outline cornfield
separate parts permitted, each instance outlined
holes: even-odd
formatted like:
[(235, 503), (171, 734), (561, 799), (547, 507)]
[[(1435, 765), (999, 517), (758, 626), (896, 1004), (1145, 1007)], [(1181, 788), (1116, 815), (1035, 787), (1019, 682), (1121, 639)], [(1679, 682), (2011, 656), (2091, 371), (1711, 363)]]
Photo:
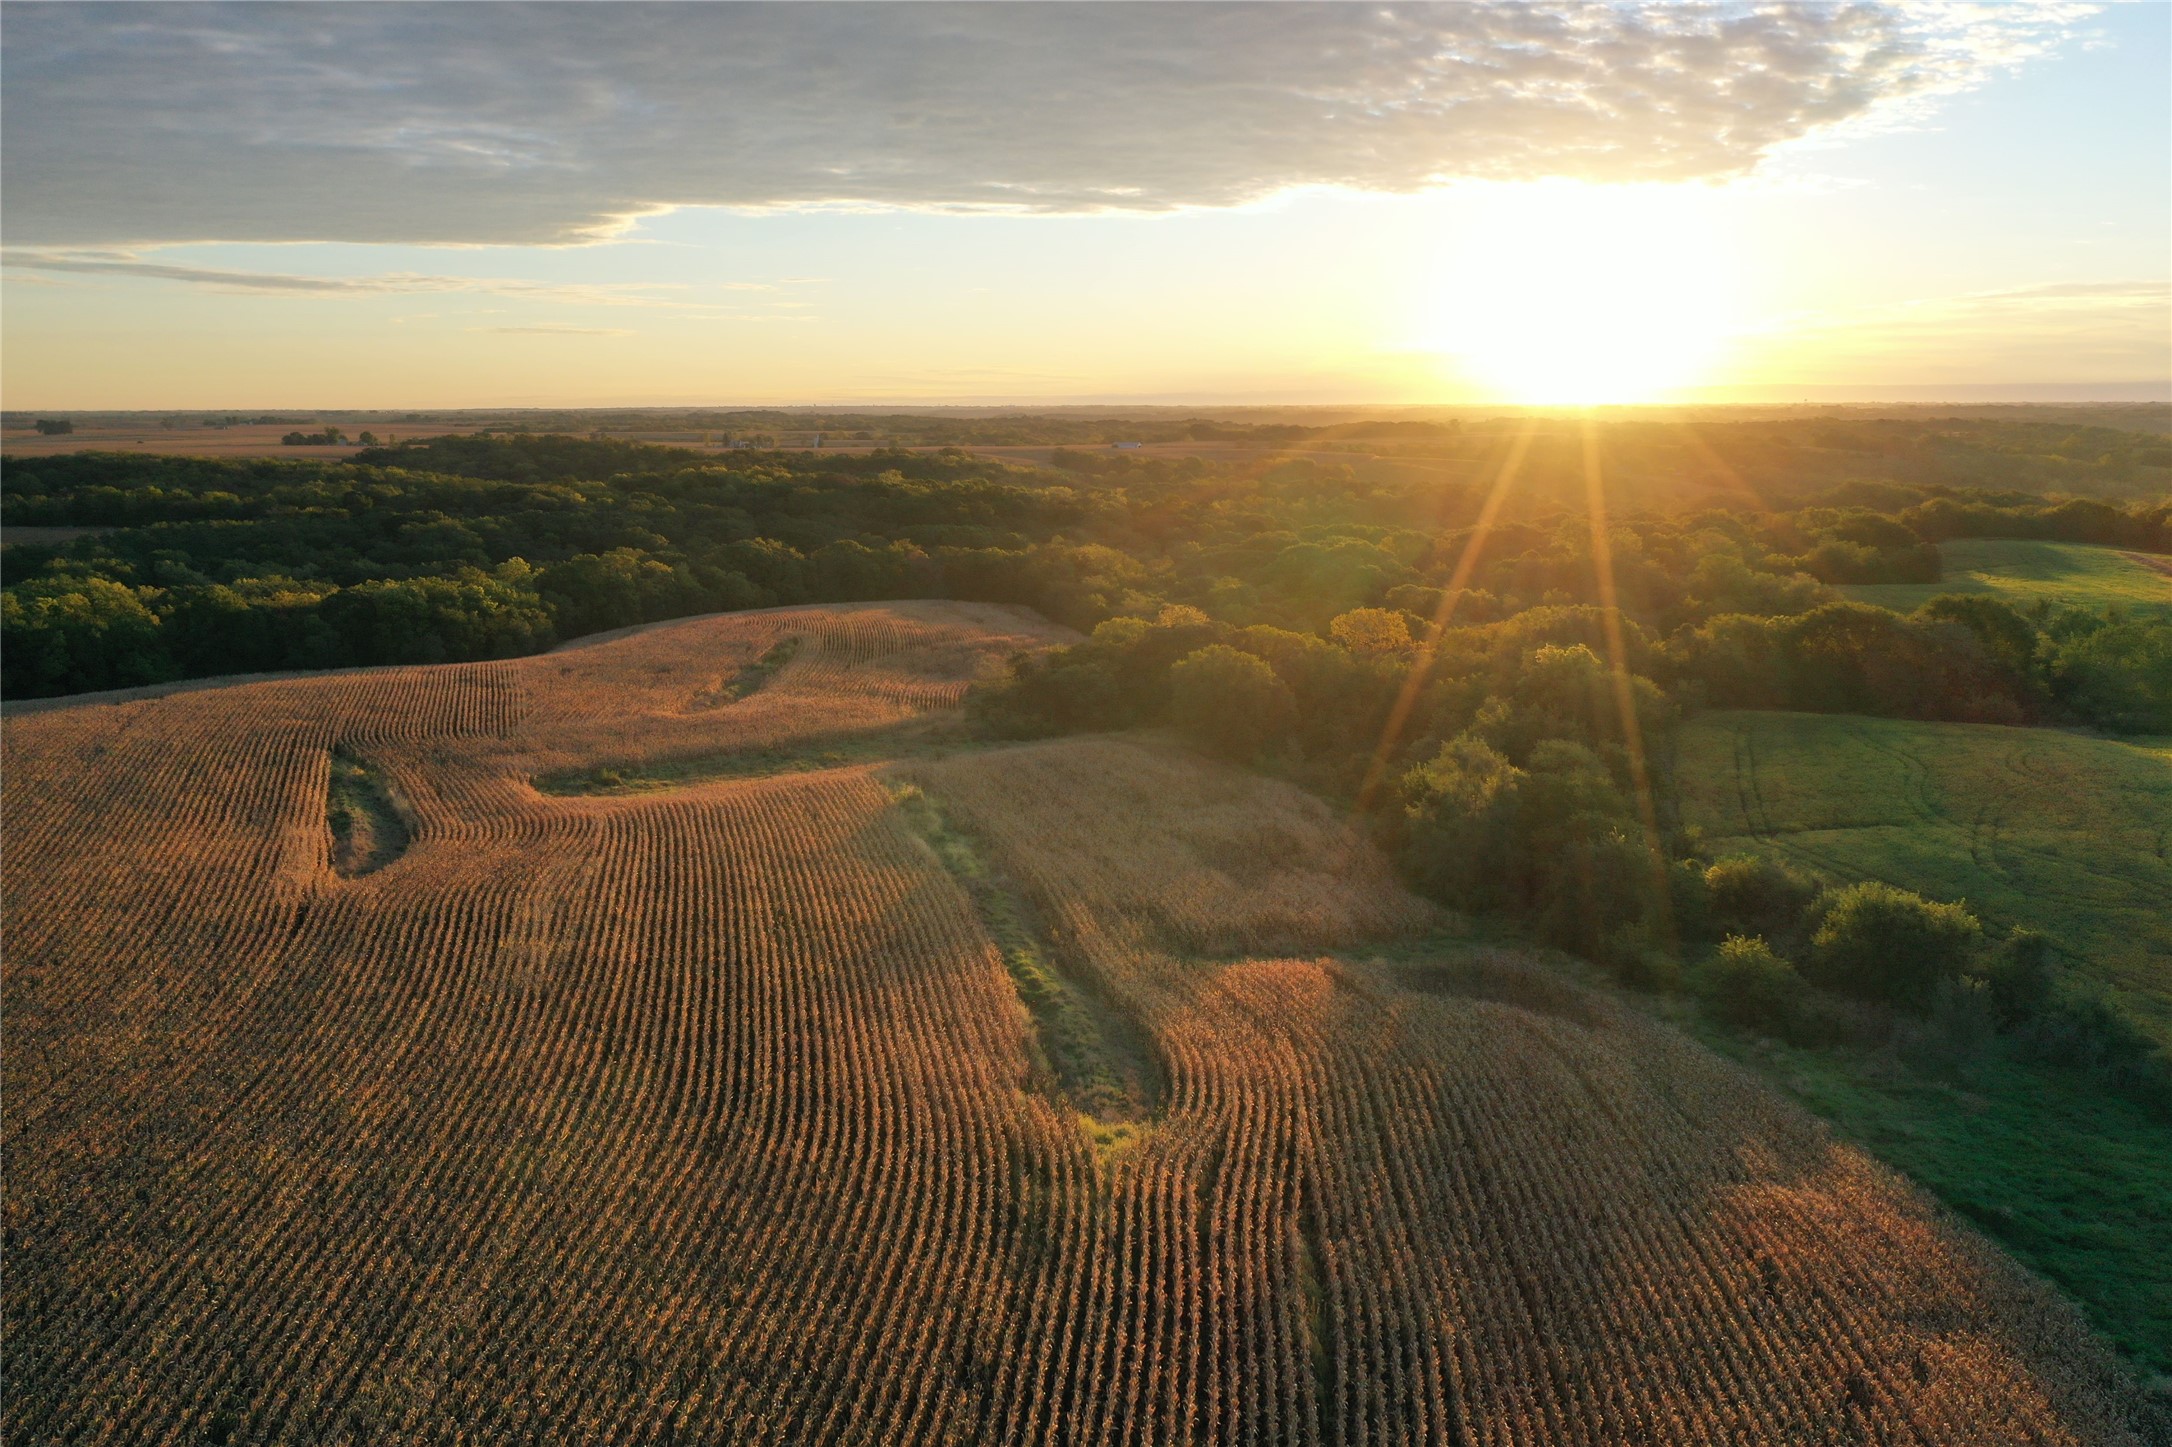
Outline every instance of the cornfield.
[[(1686, 1038), (1599, 998), (1557, 988), (1521, 1005), (1394, 953), (1433, 921), (1330, 810), (1298, 792), (1135, 737), (966, 750), (611, 797), (546, 797), (533, 780), (557, 771), (942, 731), (971, 680), (1056, 633), (999, 607), (920, 603), (774, 611), (664, 625), (518, 662), (291, 678), (12, 714), (5, 733), (5, 1434), (7, 1442), (1457, 1443), (2126, 1441), (2133, 1389), (2067, 1306), (1891, 1175)], [(1086, 1117), (1051, 1073), (999, 933), (1030, 931), (1137, 1097), (1121, 1123)], [(335, 758), (369, 772), (404, 822), (403, 853), (339, 869), (326, 810)], [(933, 802), (930, 825), (895, 802), (908, 789)], [(1521, 963), (1478, 958), (1512, 986)]]

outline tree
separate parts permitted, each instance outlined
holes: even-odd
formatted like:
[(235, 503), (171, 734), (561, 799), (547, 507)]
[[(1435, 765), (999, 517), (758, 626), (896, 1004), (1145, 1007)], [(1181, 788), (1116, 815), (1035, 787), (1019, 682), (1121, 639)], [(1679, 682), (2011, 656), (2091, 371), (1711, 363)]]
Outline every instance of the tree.
[(1949, 623), (1965, 627), (1978, 638), (1987, 653), (2017, 678), (2027, 678), (2037, 643), (2037, 631), (2017, 610), (2003, 600), (1983, 595), (1941, 594), (1918, 607), (1915, 616), (1925, 621)]
[(37, 431), (44, 435), (55, 435), (73, 433), (74, 425), (71, 419), (37, 419), (34, 425)]
[(1550, 944), (1595, 955), (1610, 937), (1648, 918), (1656, 873), (1630, 799), (1597, 756), (1581, 743), (1547, 738), (1533, 749), (1516, 798), (1500, 866), (1510, 875), (1519, 908)]
[(1401, 613), (1381, 608), (1360, 608), (1338, 615), (1331, 622), (1329, 631), (1334, 642), (1350, 652), (1361, 654), (1387, 654), (1407, 651), (1413, 646), (1408, 621)]
[(368, 581), (329, 596), (319, 610), (354, 662), (370, 664), (451, 662), (510, 657), (548, 646), (554, 639), (551, 615), (536, 593), (521, 584), (470, 569), (455, 577)]
[(541, 570), (536, 589), (550, 607), (559, 636), (569, 637), (706, 611), (710, 604), (688, 568), (675, 567), (634, 548), (619, 548), (603, 554), (583, 554)]
[(1269, 665), (1260, 659), (1220, 643), (1193, 652), (1180, 659), (1170, 671), (1171, 715), (1178, 727), (1206, 749), (1241, 761), (1251, 761), (1288, 729), (1295, 712), (1294, 698)]
[(2117, 732), (2159, 732), (2172, 730), (2172, 624), (2152, 619), (2077, 619), (2070, 615), (2055, 622), (2052, 630), (2063, 635), (2052, 648), (2049, 666), (2053, 690), (2093, 724)]
[(1545, 739), (1532, 750), (1528, 768), (1516, 769), (1502, 753), (1474, 734), (1463, 734), (1445, 744), (1435, 758), (1404, 776), (1401, 860), (1423, 890), (1466, 910), (1500, 909), (1531, 922), (1549, 943), (1593, 954), (1647, 918), (1655, 873), (1630, 801), (1591, 749), (1563, 739)]
[(152, 683), (172, 675), (172, 666), (164, 647), (160, 621), (130, 587), (102, 578), (59, 577), (36, 579), (9, 587), (0, 599), (0, 675), (9, 696), (38, 696)]
[(1829, 897), (1812, 943), (1811, 974), (1818, 983), (1857, 996), (1920, 1009), (1930, 1005), (1941, 981), (1959, 978), (1971, 963), (1982, 938), (1982, 924), (1963, 906), (1956, 903), (1936, 903), (1877, 881), (1855, 884)]
[(1466, 732), (1443, 744), (1433, 759), (1411, 770), (1401, 782), (1405, 841), (1401, 852), (1404, 865), (1425, 892), (1469, 910), (1499, 904), (1503, 877), (1498, 853), (1524, 774), (1488, 743)]

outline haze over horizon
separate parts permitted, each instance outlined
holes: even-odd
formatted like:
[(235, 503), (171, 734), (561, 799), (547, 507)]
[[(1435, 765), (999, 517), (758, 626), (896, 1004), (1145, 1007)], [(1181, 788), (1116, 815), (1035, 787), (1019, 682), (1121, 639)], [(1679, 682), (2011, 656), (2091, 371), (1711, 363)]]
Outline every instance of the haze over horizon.
[(2164, 400), (2172, 397), (2172, 147), (2162, 111), (2172, 8), (2041, 3), (1991, 7), (727, 6), (7, 6), (0, 371), (9, 410), (971, 403), (1424, 404), (1867, 401)]

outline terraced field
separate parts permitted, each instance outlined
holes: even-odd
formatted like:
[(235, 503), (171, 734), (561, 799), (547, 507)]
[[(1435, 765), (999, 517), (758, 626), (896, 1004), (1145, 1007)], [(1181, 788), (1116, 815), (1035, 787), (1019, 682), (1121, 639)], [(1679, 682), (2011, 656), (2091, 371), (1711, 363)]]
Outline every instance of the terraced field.
[(2134, 1013), (2172, 1042), (2172, 817), (2172, 762), (2160, 745), (2095, 738), (2048, 730), (1775, 712), (1705, 714), (1682, 731), (1680, 775), (1684, 820), (1701, 828), (1715, 852), (1768, 849), (1831, 878), (1884, 880), (1939, 899), (1963, 899), (1990, 921), (2038, 927), (2051, 936), (2066, 964), (2113, 987)]
[(1689, 1039), (1504, 954), (1423, 945), (1433, 917), (1318, 800), (1145, 738), (974, 748), (955, 708), (972, 678), (1055, 632), (995, 607), (927, 603), (802, 609), (685, 621), (513, 663), (352, 673), (49, 708), (7, 720), (4, 1035), (7, 1442), (1454, 1442), (1458, 1443), (2135, 1441), (2133, 1388), (2069, 1306), (1884, 1168)]
[(1936, 584), (1885, 584), (1839, 587), (1845, 597), (1906, 613), (1942, 593), (1989, 594), (2026, 609), (2040, 603), (2098, 609), (2114, 604), (2136, 611), (2172, 615), (2172, 558), (2091, 545), (2045, 541), (1969, 539), (1941, 544), (1944, 578)]

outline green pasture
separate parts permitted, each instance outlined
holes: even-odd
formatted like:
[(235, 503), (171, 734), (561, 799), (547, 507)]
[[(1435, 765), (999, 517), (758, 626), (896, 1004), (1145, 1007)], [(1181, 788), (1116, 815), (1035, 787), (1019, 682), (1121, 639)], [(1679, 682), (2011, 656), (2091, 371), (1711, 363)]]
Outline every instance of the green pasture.
[(1751, 1066), (1873, 1155), (1902, 1170), (2022, 1261), (2079, 1300), (2093, 1324), (2120, 1347), (2145, 1378), (2172, 1384), (2172, 1122), (2072, 1071), (2022, 1062), (2001, 1051), (1948, 1076), (1926, 1075), (1881, 1054), (1844, 1048), (1808, 1049), (1748, 1038), (1703, 1021), (1684, 1022), (1711, 1046)]
[[(1879, 879), (1941, 899), (1961, 899), (1993, 925), (2029, 924), (2048, 933), (2071, 971), (2102, 984), (2163, 1040), (2172, 1033), (2172, 740), (2113, 741), (2045, 730), (1772, 712), (1728, 712), (1700, 716), (1683, 728), (1676, 767), (1684, 822), (1700, 826), (1715, 853), (1770, 852), (1831, 879)], [(1750, 1040), (1705, 1022), (1699, 1030), (1717, 1047), (1747, 1060), (1863, 1146), (1909, 1174), (2083, 1303), (2093, 1321), (2160, 1382), (2172, 1373), (2172, 1122), (2073, 1071), (2031, 1063), (2000, 1049), (1947, 1077), (1916, 1070), (1880, 1051), (1796, 1048)]]
[(2024, 609), (2040, 602), (2100, 609), (2114, 603), (2133, 610), (2172, 615), (2172, 560), (2102, 546), (2033, 540), (1956, 540), (1941, 545), (1945, 579), (1939, 583), (1854, 585), (1837, 589), (1844, 597), (1906, 613), (1940, 593), (1991, 594)]
[(1681, 732), (1677, 773), (1684, 822), (1701, 828), (1715, 854), (1767, 850), (1831, 879), (1879, 879), (1942, 900), (1962, 899), (1991, 925), (2031, 925), (2047, 934), (2070, 969), (2109, 988), (2126, 1010), (2172, 1044), (2172, 752), (2163, 741), (2127, 742), (2038, 729), (1775, 712), (1723, 712), (1695, 718)]

